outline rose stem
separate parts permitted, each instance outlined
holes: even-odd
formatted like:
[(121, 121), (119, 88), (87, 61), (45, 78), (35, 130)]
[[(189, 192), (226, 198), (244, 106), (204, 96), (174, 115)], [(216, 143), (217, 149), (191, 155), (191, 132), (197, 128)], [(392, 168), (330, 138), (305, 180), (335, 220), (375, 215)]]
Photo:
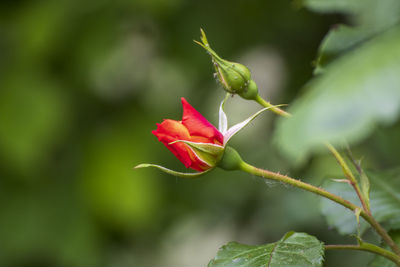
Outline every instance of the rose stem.
[[(374, 219), (366, 205), (363, 197), (359, 189), (357, 182), (346, 163), (340, 155), (332, 145), (327, 144), (329, 150), (332, 152), (344, 171), (346, 176), (352, 184), (362, 204), (363, 208), (360, 214), (377, 232), (396, 254), (400, 256), (400, 249), (382, 226)], [(265, 170), (259, 169), (244, 162), (243, 163), (250, 170), (254, 169), (254, 174), (266, 178), (281, 181), (303, 189), (315, 193), (332, 200), (353, 211), (359, 207), (338, 196), (328, 192), (322, 189), (289, 177)], [(291, 114), (273, 105), (258, 95), (256, 99), (256, 102), (265, 107), (274, 107), (270, 110), (283, 117), (291, 117)]]

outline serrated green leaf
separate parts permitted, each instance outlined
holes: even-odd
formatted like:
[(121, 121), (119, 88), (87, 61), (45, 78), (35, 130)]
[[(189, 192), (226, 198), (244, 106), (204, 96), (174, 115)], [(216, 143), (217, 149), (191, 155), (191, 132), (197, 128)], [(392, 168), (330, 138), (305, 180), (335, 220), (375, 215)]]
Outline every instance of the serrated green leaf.
[[(369, 267), (397, 267), (397, 265), (393, 262), (384, 257), (378, 255), (374, 257), (374, 258), (370, 263), (368, 266)], [(390, 232), (390, 234), (395, 243), (400, 246), (400, 231), (393, 231), (395, 232)], [(390, 249), (388, 248), (390, 247), (385, 244), (383, 247), (387, 249)]]
[(328, 66), (323, 74), (313, 79), (308, 85), (308, 92), (296, 100), (289, 111), (294, 115), (290, 118), (284, 118), (279, 121), (275, 137), (281, 149), (288, 156), (297, 161), (303, 160), (308, 153), (321, 147), (323, 142), (337, 143), (345, 139), (350, 142), (354, 142), (366, 137), (378, 122), (387, 123), (392, 123), (398, 118), (400, 107), (400, 25), (390, 31), (366, 43), (361, 47), (336, 60)]
[(221, 247), (216, 256), (208, 265), (208, 267), (261, 267), (266, 266), (273, 267), (284, 266), (288, 267), (293, 266), (299, 267), (304, 266), (322, 266), (324, 251), (324, 247), (322, 243), (314, 237), (304, 233), (289, 232), (280, 240), (274, 243), (257, 246), (246, 245), (235, 242), (231, 242)]
[[(370, 198), (371, 211), (376, 220), (381, 223), (389, 229), (400, 229), (400, 169), (384, 172), (366, 172), (370, 180), (371, 185)], [(351, 234), (356, 233), (357, 225), (356, 218), (354, 213), (331, 201), (322, 198), (321, 203), (321, 209), (329, 225), (336, 228), (341, 234)], [(361, 205), (352, 187), (347, 184), (328, 181), (322, 186), (327, 190), (344, 198), (358, 205)], [(360, 229), (361, 233), (367, 229), (369, 226), (361, 217), (360, 222)]]

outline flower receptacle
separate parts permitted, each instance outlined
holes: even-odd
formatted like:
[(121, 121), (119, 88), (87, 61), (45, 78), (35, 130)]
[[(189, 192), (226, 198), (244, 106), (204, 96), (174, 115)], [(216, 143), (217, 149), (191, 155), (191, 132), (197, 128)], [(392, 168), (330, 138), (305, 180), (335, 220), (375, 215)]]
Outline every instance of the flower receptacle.
[(256, 84), (253, 80), (250, 80), (247, 87), (240, 93), (238, 94), (243, 98), (249, 100), (256, 100), (259, 94), (258, 93), (258, 88)]
[(243, 162), (242, 158), (236, 150), (229, 146), (226, 146), (224, 152), (224, 153), (221, 159), (218, 163), (217, 166), (225, 170), (238, 170), (240, 169)]

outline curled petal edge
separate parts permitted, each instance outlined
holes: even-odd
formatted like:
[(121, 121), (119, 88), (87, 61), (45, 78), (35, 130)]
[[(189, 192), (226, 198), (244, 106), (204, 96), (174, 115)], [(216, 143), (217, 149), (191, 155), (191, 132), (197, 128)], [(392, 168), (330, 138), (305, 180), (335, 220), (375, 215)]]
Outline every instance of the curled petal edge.
[(224, 111), (224, 106), (226, 101), (229, 97), (229, 95), (231, 94), (227, 93), (223, 101), (221, 102), (219, 110), (219, 124), (218, 129), (224, 136), (227, 131), (228, 127), (228, 123), (226, 114)]
[(151, 167), (156, 168), (166, 173), (177, 177), (184, 178), (196, 178), (207, 173), (211, 171), (213, 169), (209, 169), (207, 170), (202, 172), (192, 173), (187, 173), (175, 171), (159, 165), (153, 164), (149, 164), (143, 163), (145, 164), (140, 164), (134, 167), (136, 169), (140, 168), (144, 168)]

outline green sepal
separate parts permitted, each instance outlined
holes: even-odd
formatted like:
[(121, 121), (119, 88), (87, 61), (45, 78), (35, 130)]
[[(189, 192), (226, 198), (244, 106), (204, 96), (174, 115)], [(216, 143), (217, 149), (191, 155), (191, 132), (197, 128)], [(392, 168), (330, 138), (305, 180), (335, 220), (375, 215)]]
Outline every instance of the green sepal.
[(366, 205), (369, 210), (370, 208), (370, 182), (368, 177), (363, 170), (360, 175), (360, 180), (361, 192), (363, 195), (365, 202)]
[(179, 140), (169, 143), (170, 144), (181, 142), (186, 144), (191, 148), (198, 158), (204, 162), (211, 167), (217, 166), (216, 165), (221, 158), (224, 152), (224, 147), (220, 145), (208, 143), (203, 143), (193, 142), (185, 140)]
[(179, 140), (169, 143), (169, 145), (179, 142), (182, 142), (190, 146), (191, 147), (201, 151), (204, 152), (211, 154), (218, 154), (223, 153), (224, 147), (220, 145), (215, 144), (207, 143), (194, 142), (185, 140)]
[[(228, 143), (230, 139), (244, 127), (253, 120), (259, 115), (263, 112), (267, 110), (272, 108), (273, 107), (268, 107), (260, 110), (256, 113), (251, 116), (245, 120), (239, 123), (238, 123), (231, 127), (225, 132), (223, 132), (224, 138), (224, 146)], [(283, 105), (277, 105), (274, 107), (278, 107)]]
[(171, 175), (183, 178), (196, 178), (207, 173), (211, 171), (213, 169), (209, 169), (207, 170), (202, 172), (192, 173), (187, 173), (171, 170), (162, 166), (153, 164), (148, 164), (144, 163), (146, 164), (140, 164), (134, 167), (135, 169), (139, 168), (143, 168), (152, 167), (156, 168), (162, 171)]
[(224, 62), (223, 63), (216, 61), (217, 76), (226, 91), (233, 93), (240, 94), (245, 91), (249, 84), (249, 80), (243, 77), (245, 74), (240, 73), (238, 70), (240, 65), (242, 65), (238, 63)]
[(201, 41), (202, 41), (204, 45), (209, 45), (208, 42), (207, 37), (206, 39), (206, 35), (203, 29), (201, 28), (200, 27), (201, 35)]
[(360, 238), (361, 237), (360, 224), (360, 215), (362, 211), (362, 209), (358, 207), (354, 210), (355, 217), (356, 215), (357, 227), (357, 238)]

